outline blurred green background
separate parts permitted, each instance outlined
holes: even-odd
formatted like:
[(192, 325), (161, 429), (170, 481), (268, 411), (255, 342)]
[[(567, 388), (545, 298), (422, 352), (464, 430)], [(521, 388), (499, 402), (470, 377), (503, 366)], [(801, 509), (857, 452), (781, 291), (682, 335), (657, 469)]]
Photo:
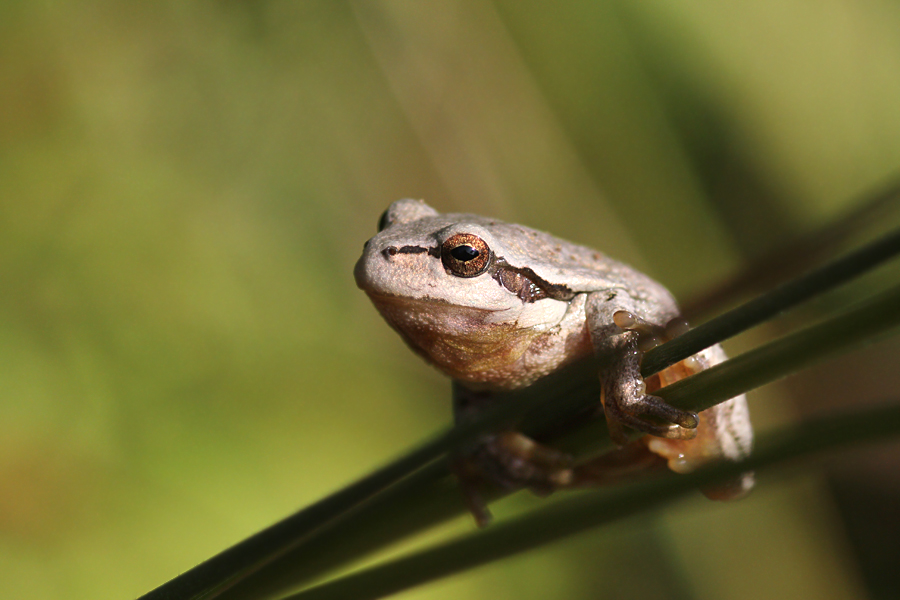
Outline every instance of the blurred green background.
[[(450, 422), (449, 384), (408, 351), (352, 283), (352, 265), (389, 201), (421, 196), (440, 210), (477, 212), (528, 224), (606, 251), (656, 276), (682, 298), (703, 290), (758, 253), (829, 221), (900, 167), (900, 4), (886, 0), (761, 0), (737, 5), (706, 0), (591, 1), (269, 2), (7, 2), (0, 7), (0, 598), (134, 598), (216, 552), (387, 461)], [(765, 478), (750, 499), (729, 505), (698, 497), (654, 517), (633, 521), (404, 594), (403, 598), (876, 598), (877, 572), (852, 522), (853, 492), (878, 480), (896, 493), (900, 484), (884, 476), (896, 462), (896, 447), (871, 474), (850, 463), (851, 484), (808, 467), (788, 478)], [(814, 402), (837, 390), (837, 404), (897, 389), (897, 346), (890, 341), (806, 381), (754, 394), (750, 404), (761, 431), (806, 410), (787, 393), (815, 389)], [(497, 507), (499, 517), (540, 502), (521, 494)], [(896, 497), (875, 485), (872, 502), (895, 506)], [(459, 533), (473, 529), (466, 517), (446, 528)]]

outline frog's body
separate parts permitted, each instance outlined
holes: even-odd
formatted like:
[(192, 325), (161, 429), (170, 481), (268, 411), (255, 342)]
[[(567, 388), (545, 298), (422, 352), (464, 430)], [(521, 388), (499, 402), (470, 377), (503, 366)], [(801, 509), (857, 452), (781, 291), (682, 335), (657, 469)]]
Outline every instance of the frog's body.
[[(665, 325), (678, 318), (678, 307), (668, 291), (650, 278), (598, 252), (532, 229), (469, 214), (441, 214), (417, 199), (393, 202), (382, 218), (380, 233), (368, 241), (355, 270), (356, 283), (367, 293), (383, 316), (419, 354), (457, 381), (457, 418), (476, 410), (490, 394), (523, 387), (573, 361), (595, 352), (602, 360), (603, 405), (614, 439), (624, 443), (623, 425), (664, 438), (646, 445), (669, 461), (670, 467), (683, 471), (712, 458), (740, 459), (748, 453), (753, 435), (743, 395), (702, 413), (698, 427), (697, 415), (674, 408), (646, 392), (641, 376), (639, 342), (651, 336), (665, 338)], [(547, 481), (563, 484), (571, 481), (571, 471), (562, 467), (542, 470), (521, 455), (509, 460), (522, 440), (498, 442), (489, 454), (505, 466), (498, 471), (509, 472), (506, 483), (547, 487)], [(717, 345), (697, 355), (686, 371), (702, 369), (725, 359)], [(748, 475), (734, 490), (741, 493), (753, 483)], [(521, 473), (510, 473), (512, 464), (529, 466)], [(483, 400), (468, 402), (467, 395)]]

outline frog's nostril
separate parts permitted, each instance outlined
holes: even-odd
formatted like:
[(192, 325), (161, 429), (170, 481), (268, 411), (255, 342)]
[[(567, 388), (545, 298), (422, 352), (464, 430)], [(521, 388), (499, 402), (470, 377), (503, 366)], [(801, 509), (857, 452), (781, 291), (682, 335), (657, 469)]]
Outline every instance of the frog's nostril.
[(390, 246), (382, 250), (382, 254), (386, 257), (384, 258), (389, 258), (395, 255), (399, 252), (398, 248), (397, 248), (393, 246)]

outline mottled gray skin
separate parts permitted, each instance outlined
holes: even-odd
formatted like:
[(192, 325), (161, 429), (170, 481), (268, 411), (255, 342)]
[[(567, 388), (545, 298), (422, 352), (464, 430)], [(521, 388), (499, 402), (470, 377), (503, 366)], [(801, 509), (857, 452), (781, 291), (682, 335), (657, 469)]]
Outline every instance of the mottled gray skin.
[[(392, 204), (383, 215), (379, 233), (368, 241), (354, 271), (358, 286), (368, 294), (380, 312), (416, 352), (455, 380), (457, 418), (476, 412), (491, 394), (523, 387), (592, 352), (601, 359), (602, 404), (614, 439), (624, 444), (623, 426), (664, 438), (649, 448), (667, 459), (674, 470), (685, 471), (715, 457), (738, 459), (749, 453), (752, 433), (743, 395), (701, 414), (702, 443), (685, 442), (697, 435), (697, 415), (673, 408), (655, 396), (647, 395), (640, 371), (639, 340), (660, 331), (679, 314), (675, 300), (664, 287), (639, 272), (596, 251), (530, 228), (469, 214), (441, 214), (419, 200), (401, 200)], [(484, 470), (503, 483), (544, 489), (571, 484), (571, 472), (529, 445), (526, 437), (517, 434), (516, 438), (490, 439), (485, 454), (494, 464)], [(696, 371), (725, 359), (717, 345), (697, 355), (691, 364)], [(746, 477), (737, 493), (749, 488), (751, 480)]]

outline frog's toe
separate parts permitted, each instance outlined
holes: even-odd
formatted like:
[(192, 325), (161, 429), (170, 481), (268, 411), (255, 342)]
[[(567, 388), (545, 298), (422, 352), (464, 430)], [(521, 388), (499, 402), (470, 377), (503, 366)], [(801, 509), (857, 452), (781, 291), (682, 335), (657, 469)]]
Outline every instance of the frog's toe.
[[(622, 425), (629, 427), (643, 433), (662, 438), (682, 440), (693, 439), (696, 435), (696, 428), (686, 428), (674, 423), (664, 424), (638, 416), (631, 414), (625, 413), (614, 418), (617, 422), (617, 429), (620, 430)], [(611, 436), (615, 442), (621, 446), (623, 443), (628, 441), (627, 437), (622, 437), (622, 441), (611, 434)], [(610, 416), (607, 416), (608, 421), (611, 421)]]
[(526, 460), (536, 467), (541, 467), (552, 470), (557, 469), (563, 469), (571, 466), (573, 462), (572, 456), (536, 442), (522, 433), (516, 432), (505, 432), (497, 436), (497, 443), (500, 448), (522, 459)]
[(570, 455), (542, 445), (521, 433), (511, 431), (486, 435), (471, 454), (456, 457), (451, 463), (460, 483), (467, 506), (480, 527), (487, 525), (491, 519), (491, 514), (482, 494), (483, 483), (492, 483), (511, 490), (526, 488), (540, 495), (547, 495), (558, 489), (571, 486), (574, 479), (573, 460)]
[(669, 439), (691, 439), (696, 436), (696, 428), (699, 423), (699, 416), (695, 413), (678, 409), (668, 404), (656, 396), (645, 395), (638, 400), (624, 404), (608, 403), (604, 406), (612, 440), (621, 445), (626, 442), (627, 438), (622, 431), (622, 426), (626, 426), (646, 434)]
[(675, 424), (673, 424), (666, 427), (664, 433), (660, 434), (652, 434), (663, 438), (679, 440), (690, 440), (696, 438), (698, 429), (685, 427)]
[(679, 409), (667, 403), (662, 399), (656, 396), (648, 395), (644, 395), (636, 405), (637, 410), (635, 412), (640, 416), (655, 418), (668, 423), (675, 424), (686, 429), (696, 429), (699, 423), (699, 417), (697, 413)]
[(565, 487), (571, 482), (573, 460), (571, 456), (540, 444), (518, 432), (505, 432), (490, 437), (481, 445), (472, 458), (475, 462), (478, 469), (491, 480), (511, 489), (525, 487), (538, 491), (550, 492), (560, 487)]

